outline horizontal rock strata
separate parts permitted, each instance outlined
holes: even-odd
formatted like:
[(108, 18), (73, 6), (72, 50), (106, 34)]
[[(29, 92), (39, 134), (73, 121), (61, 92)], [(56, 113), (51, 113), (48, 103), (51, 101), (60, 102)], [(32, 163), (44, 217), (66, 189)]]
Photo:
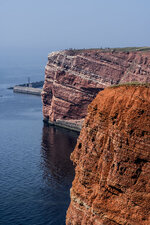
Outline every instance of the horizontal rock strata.
[(115, 84), (134, 81), (143, 82), (150, 82), (150, 52), (119, 52), (115, 51), (93, 50), (69, 50), (67, 51), (54, 52), (48, 55), (48, 62), (45, 69), (45, 81), (42, 94), (43, 106), (43, 111), (44, 119), (51, 122), (55, 121), (57, 124), (57, 120), (74, 120), (83, 119), (87, 113), (87, 107), (90, 102), (94, 99), (98, 92), (102, 90), (106, 87)]
[(66, 225), (116, 225), (120, 224), (125, 225), (146, 225), (150, 224), (150, 88), (142, 86), (121, 86), (114, 88), (107, 88), (98, 94), (97, 96), (89, 106), (87, 116), (85, 120), (75, 149), (71, 156), (75, 166), (75, 178), (71, 190), (71, 202), (67, 214)]

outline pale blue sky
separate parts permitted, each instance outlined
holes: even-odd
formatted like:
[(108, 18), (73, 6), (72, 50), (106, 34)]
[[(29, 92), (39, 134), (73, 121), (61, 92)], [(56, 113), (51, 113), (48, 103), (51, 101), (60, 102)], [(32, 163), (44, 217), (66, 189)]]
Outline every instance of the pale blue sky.
[(114, 47), (133, 46), (150, 46), (150, 0), (73, 0), (0, 0), (0, 49), (23, 49), (27, 52), (27, 49), (35, 49), (35, 51), (41, 50), (49, 52), (49, 51), (70, 48)]

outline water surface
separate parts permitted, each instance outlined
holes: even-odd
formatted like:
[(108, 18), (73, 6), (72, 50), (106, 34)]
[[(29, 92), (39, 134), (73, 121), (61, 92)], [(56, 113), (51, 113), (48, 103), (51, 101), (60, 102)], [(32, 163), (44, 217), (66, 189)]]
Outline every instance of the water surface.
[[(43, 124), (42, 119), (42, 105), (40, 96), (35, 96), (20, 94), (14, 94), (11, 90), (7, 90), (7, 86), (14, 85), (17, 77), (20, 84), (25, 81), (25, 75), (21, 77), (19, 74), (26, 74), (26, 68), (11, 68), (11, 72), (8, 67), (5, 69), (0, 67), (0, 225), (61, 225), (65, 224), (65, 215), (70, 201), (69, 192), (74, 175), (74, 171), (73, 166), (69, 158), (72, 151), (75, 145), (78, 134), (67, 130), (53, 127), (49, 127)], [(35, 74), (39, 78), (36, 80), (41, 80), (41, 72), (38, 74), (35, 68), (30, 68), (30, 73)]]

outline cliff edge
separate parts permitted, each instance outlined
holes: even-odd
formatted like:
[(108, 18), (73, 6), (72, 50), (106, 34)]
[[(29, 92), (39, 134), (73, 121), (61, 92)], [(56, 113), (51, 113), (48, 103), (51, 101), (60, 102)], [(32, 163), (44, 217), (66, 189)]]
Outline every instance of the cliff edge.
[(97, 49), (91, 50), (69, 50), (50, 53), (48, 57), (48, 62), (45, 68), (45, 80), (42, 93), (43, 107), (43, 112), (44, 120), (56, 124), (58, 123), (63, 126), (66, 120), (66, 125), (71, 124), (75, 124), (75, 127), (79, 127), (80, 130), (82, 122), (87, 113), (87, 107), (96, 96), (98, 92), (111, 85), (115, 84), (135, 81), (142, 82), (150, 82), (150, 51), (138, 52), (135, 51), (131, 52), (109, 50), (108, 51)]
[(67, 213), (66, 224), (83, 225), (118, 225), (116, 224), (145, 225), (150, 224), (150, 88), (145, 86), (126, 86), (107, 88), (99, 93), (88, 108), (88, 113), (84, 123), (74, 151), (71, 156), (75, 166), (75, 178), (71, 190), (71, 202)]

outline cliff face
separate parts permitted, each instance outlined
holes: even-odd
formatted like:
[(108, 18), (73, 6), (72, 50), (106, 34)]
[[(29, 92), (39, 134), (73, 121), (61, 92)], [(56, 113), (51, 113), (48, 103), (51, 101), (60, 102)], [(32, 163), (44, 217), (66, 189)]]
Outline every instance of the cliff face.
[(85, 120), (75, 149), (71, 156), (71, 158), (76, 166), (74, 179), (71, 191), (71, 202), (67, 214), (66, 225), (74, 224), (91, 225), (103, 224), (104, 225), (128, 224), (133, 225), (145, 225), (150, 224), (150, 88), (146, 87), (124, 86), (113, 88), (107, 88), (98, 94), (97, 96), (89, 106), (88, 110), (88, 114)]
[(45, 69), (45, 81), (43, 89), (42, 97), (43, 101), (43, 114), (45, 120), (56, 121), (59, 119), (62, 120), (78, 120), (84, 118), (87, 112), (87, 107), (95, 97), (98, 92), (108, 86), (112, 84), (128, 82), (134, 81), (145, 82), (150, 82), (150, 53), (138, 52), (117, 52), (113, 51), (91, 50), (77, 50), (73, 51), (70, 50), (66, 51), (55, 52), (48, 55), (48, 62)]

